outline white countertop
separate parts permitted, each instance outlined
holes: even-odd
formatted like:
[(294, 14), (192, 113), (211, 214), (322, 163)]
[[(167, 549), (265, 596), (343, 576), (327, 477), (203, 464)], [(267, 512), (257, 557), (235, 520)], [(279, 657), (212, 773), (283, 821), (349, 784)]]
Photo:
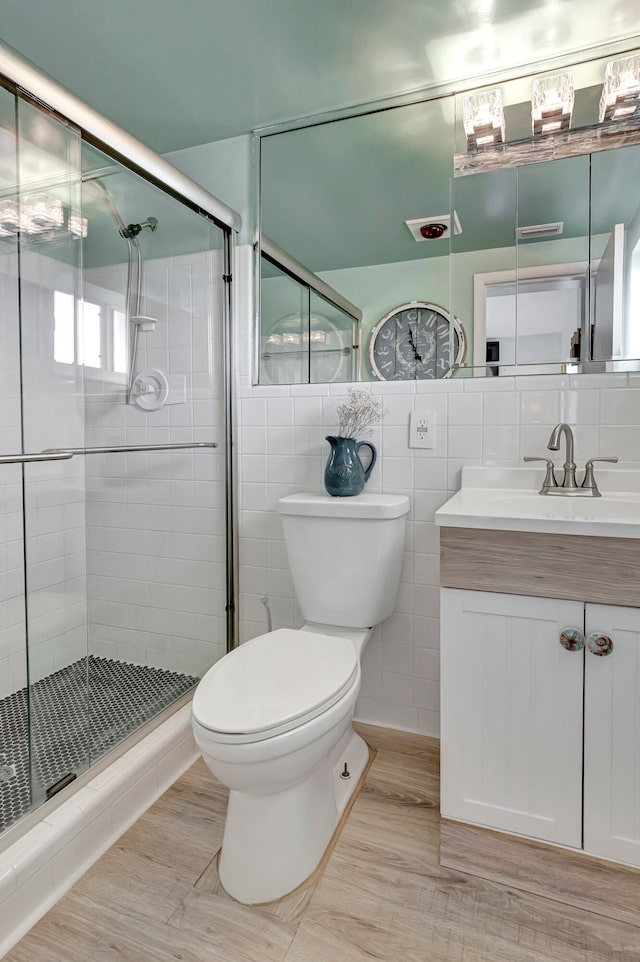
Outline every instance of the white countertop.
[(503, 468), (468, 467), (462, 469), (462, 488), (435, 513), (435, 524), (445, 526), (628, 538), (640, 538), (640, 471), (622, 468), (599, 470), (596, 464), (596, 478), (602, 497), (543, 495), (538, 494), (545, 473), (541, 467)]

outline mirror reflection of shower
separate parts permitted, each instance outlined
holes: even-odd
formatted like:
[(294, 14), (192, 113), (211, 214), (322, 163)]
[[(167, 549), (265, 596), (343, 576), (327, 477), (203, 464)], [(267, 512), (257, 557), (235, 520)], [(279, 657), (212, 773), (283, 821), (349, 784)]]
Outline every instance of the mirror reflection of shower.
[(163, 372), (157, 370), (137, 372), (139, 333), (150, 333), (156, 330), (157, 319), (141, 313), (142, 303), (143, 263), (138, 236), (144, 229), (154, 233), (158, 227), (158, 219), (152, 216), (139, 223), (125, 224), (109, 192), (101, 180), (89, 174), (83, 180), (84, 186), (93, 190), (100, 195), (117, 227), (119, 234), (126, 240), (128, 248), (127, 275), (125, 302), (125, 313), (127, 329), (129, 333), (129, 368), (125, 400), (127, 404), (133, 403), (144, 410), (156, 410), (162, 407), (167, 399), (169, 391), (168, 382)]

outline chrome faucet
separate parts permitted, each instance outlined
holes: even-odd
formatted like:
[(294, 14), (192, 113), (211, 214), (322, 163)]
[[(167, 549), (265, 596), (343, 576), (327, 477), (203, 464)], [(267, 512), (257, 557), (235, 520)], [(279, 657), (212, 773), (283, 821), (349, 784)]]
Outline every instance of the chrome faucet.
[(574, 438), (570, 426), (563, 422), (555, 426), (549, 439), (547, 446), (549, 450), (556, 451), (560, 450), (560, 436), (564, 432), (565, 440), (565, 450), (564, 475), (561, 488), (566, 489), (574, 490), (578, 488), (575, 475), (576, 469), (576, 465), (574, 461)]
[(549, 450), (556, 451), (560, 449), (560, 437), (564, 433), (565, 441), (565, 451), (564, 474), (562, 484), (558, 485), (554, 471), (554, 465), (551, 459), (544, 457), (535, 457), (525, 456), (523, 461), (544, 461), (546, 465), (546, 475), (539, 493), (545, 495), (555, 495), (597, 497), (601, 496), (594, 477), (593, 465), (595, 461), (604, 461), (614, 463), (618, 461), (617, 457), (592, 458), (587, 461), (585, 467), (585, 476), (581, 486), (576, 483), (576, 465), (574, 461), (574, 437), (570, 426), (563, 422), (555, 426), (552, 432), (547, 445)]

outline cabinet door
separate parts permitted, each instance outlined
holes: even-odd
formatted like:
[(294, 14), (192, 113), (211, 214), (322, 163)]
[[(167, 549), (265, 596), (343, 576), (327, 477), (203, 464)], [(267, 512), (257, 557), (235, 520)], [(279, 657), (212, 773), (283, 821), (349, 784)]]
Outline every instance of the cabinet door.
[(586, 608), (586, 632), (602, 632), (611, 638), (614, 648), (605, 657), (586, 653), (585, 676), (585, 758), (584, 847), (589, 853), (640, 866), (640, 609), (588, 604)]
[(449, 817), (578, 848), (582, 840), (582, 744), (584, 651), (567, 651), (558, 640), (564, 627), (584, 628), (584, 608), (582, 603), (455, 589), (441, 589), (442, 727), (442, 815)]

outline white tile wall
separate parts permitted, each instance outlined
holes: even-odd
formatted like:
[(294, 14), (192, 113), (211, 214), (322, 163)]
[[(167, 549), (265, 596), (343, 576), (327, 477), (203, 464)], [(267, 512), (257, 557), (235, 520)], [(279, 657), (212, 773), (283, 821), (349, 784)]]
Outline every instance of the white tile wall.
[[(186, 401), (148, 413), (124, 402), (124, 384), (109, 380), (90, 382), (86, 408), (86, 445), (218, 441), (219, 449), (211, 451), (93, 455), (87, 458), (87, 535), (89, 646), (94, 654), (200, 675), (226, 651), (225, 587), (226, 581), (224, 458), (221, 335), (222, 260), (219, 251), (146, 261), (144, 273), (144, 310), (159, 321), (154, 332), (139, 336), (137, 369), (157, 368), (186, 382)], [(86, 278), (117, 306), (124, 284), (123, 266), (86, 271)]]
[[(377, 629), (363, 656), (363, 682), (355, 717), (365, 721), (436, 735), (439, 725), (439, 541), (433, 513), (459, 486), (460, 468), (466, 464), (518, 465), (524, 454), (544, 453), (551, 429), (561, 419), (575, 427), (577, 458), (616, 454), (626, 465), (640, 466), (640, 376), (632, 374), (610, 375), (459, 379), (428, 383), (373, 384), (372, 390), (384, 396), (386, 414), (373, 436), (380, 456), (367, 490), (409, 493), (412, 502), (400, 590), (395, 614)], [(302, 622), (291, 588), (275, 502), (282, 494), (323, 489), (323, 471), (329, 448), (324, 438), (335, 425), (335, 404), (349, 385), (300, 385), (275, 389), (250, 386), (250, 248), (238, 249), (238, 269), (243, 295), (238, 310), (239, 447), (241, 636), (244, 640), (266, 631), (266, 615), (260, 596), (269, 596), (275, 627), (298, 627)], [(408, 416), (413, 409), (437, 411), (436, 445), (432, 451), (408, 448)]]

